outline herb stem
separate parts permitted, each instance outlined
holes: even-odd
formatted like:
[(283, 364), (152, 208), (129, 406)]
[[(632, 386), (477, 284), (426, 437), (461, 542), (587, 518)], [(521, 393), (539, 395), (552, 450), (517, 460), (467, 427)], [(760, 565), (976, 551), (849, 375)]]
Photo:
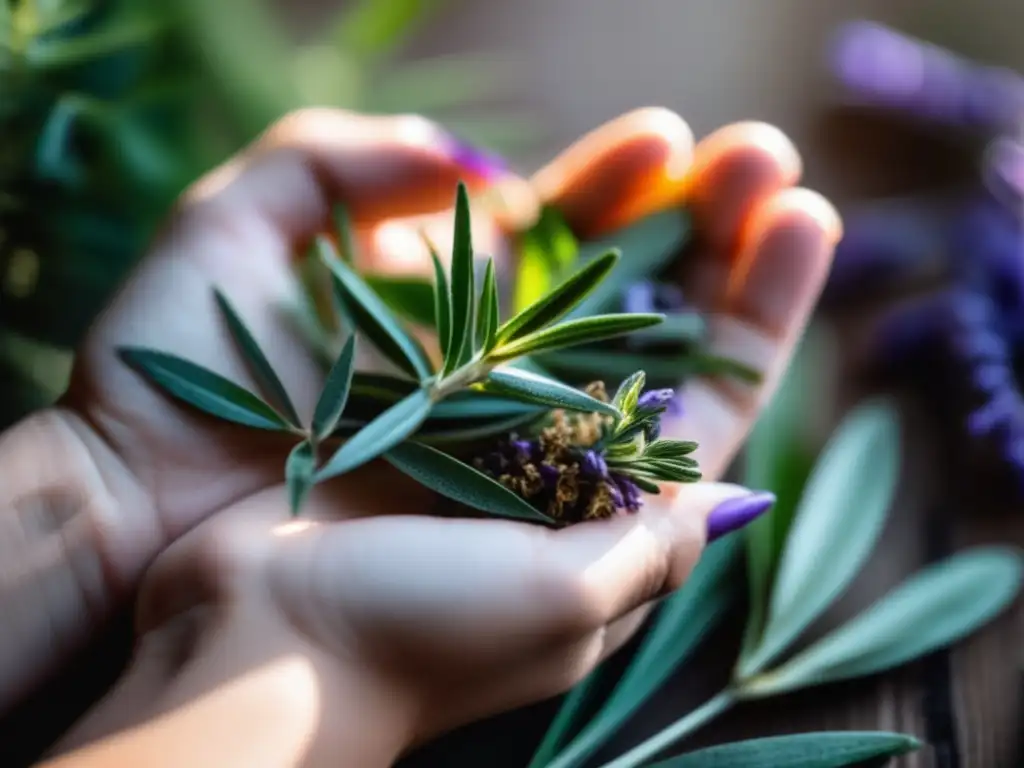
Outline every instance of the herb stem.
[[(676, 722), (609, 763), (604, 764), (601, 768), (635, 768), (644, 764), (650, 759), (686, 736), (691, 734), (727, 710), (737, 701), (732, 689), (727, 688)], [(557, 762), (549, 767), (554, 768)]]

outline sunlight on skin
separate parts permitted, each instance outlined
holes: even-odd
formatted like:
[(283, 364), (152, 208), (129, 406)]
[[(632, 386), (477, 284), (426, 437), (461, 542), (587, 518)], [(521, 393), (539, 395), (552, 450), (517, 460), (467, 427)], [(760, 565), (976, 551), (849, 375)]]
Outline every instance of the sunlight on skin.
[(273, 536), (284, 537), (300, 534), (314, 527), (316, 523), (306, 520), (295, 520), (276, 527), (272, 531)]
[(221, 686), (211, 692), (151, 721), (44, 764), (39, 768), (139, 768), (177, 768), (181, 766), (217, 766), (221, 768), (283, 768), (302, 765), (314, 740), (320, 720), (321, 697), (313, 664), (300, 656), (275, 661)]

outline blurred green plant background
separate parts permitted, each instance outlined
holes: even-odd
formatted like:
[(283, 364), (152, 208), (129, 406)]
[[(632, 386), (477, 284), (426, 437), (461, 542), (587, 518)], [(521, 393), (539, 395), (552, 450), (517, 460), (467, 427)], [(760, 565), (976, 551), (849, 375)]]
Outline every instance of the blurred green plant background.
[(403, 47), (446, 0), (351, 0), (339, 4), (316, 38), (299, 43), (268, 0), (0, 0), (0, 33), (3, 41), (0, 110), (4, 140), (0, 163), (0, 419), (4, 427), (57, 397), (65, 386), (73, 349), (88, 325), (139, 258), (155, 226), (184, 185), (243, 146), (287, 111), (307, 105), (334, 106), (379, 113), (418, 112), (439, 119), (469, 140), (495, 150), (512, 151), (533, 140), (540, 125), (528, 115), (501, 112), (500, 97), (515, 90), (515, 79), (487, 51), (401, 62)]

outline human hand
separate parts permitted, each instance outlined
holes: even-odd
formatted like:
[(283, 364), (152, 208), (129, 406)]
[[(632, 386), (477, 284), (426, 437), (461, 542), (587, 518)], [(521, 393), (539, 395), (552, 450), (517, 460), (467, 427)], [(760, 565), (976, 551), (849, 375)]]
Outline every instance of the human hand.
[[(427, 506), (426, 494), (372, 468), (313, 492), (303, 522), (286, 522), (285, 489), (266, 481), (171, 546), (152, 568), (140, 604), (140, 630), (153, 636), (214, 595), (219, 605), (253, 605), (252, 595), (270, 596), (244, 632), (249, 662), (281, 653), (280, 638), (316, 652), (329, 690), (338, 690), (338, 681), (369, 678), (388, 693), (382, 722), (397, 722), (396, 749), (477, 717), (564, 690), (630, 635), (642, 618), (645, 602), (679, 585), (696, 560), (705, 535), (705, 517), (721, 501), (746, 495), (743, 489), (707, 483), (687, 488), (672, 507), (654, 506), (640, 515), (551, 532), (503, 521), (451, 521), (415, 516)], [(800, 172), (796, 150), (774, 129), (760, 125), (731, 125), (692, 148), (689, 131), (679, 118), (663, 110), (644, 110), (616, 120), (587, 137), (531, 180), (538, 197), (557, 204), (580, 235), (594, 235), (681, 199), (693, 208), (706, 255), (691, 290), (712, 314), (713, 352), (746, 361), (767, 374), (761, 387), (703, 379), (685, 385), (685, 414), (663, 431), (701, 443), (701, 463), (710, 480), (719, 475), (750, 428), (788, 359), (826, 274), (840, 224), (831, 207), (818, 195), (792, 187)], [(398, 263), (388, 244), (407, 241), (425, 219), (394, 220), (367, 239), (381, 265)], [(234, 298), (236, 290), (227, 276), (223, 282)]]

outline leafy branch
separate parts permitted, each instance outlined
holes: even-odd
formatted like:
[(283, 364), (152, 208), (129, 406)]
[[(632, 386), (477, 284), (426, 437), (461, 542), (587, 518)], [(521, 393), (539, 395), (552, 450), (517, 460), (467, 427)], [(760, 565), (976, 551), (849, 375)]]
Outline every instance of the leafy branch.
[[(260, 393), (256, 394), (210, 370), (164, 352), (137, 348), (121, 349), (122, 358), (168, 394), (204, 412), (245, 427), (282, 432), (300, 438), (288, 457), (284, 473), (296, 515), (312, 487), (381, 458), (442, 495), (487, 513), (551, 524), (557, 522), (492, 476), (442, 449), (475, 439), (508, 437), (514, 430), (567, 411), (596, 417), (597, 442), (580, 446), (579, 455), (607, 455), (608, 482), (629, 483), (656, 494), (661, 482), (693, 482), (701, 477), (690, 442), (657, 439), (658, 423), (668, 401), (656, 393), (642, 393), (645, 377), (640, 371), (612, 402), (533, 370), (528, 358), (564, 348), (603, 341), (656, 326), (665, 319), (659, 313), (615, 313), (580, 315), (577, 310), (619, 264), (620, 253), (612, 248), (590, 260), (503, 322), (494, 261), (487, 260), (481, 280), (477, 280), (468, 193), (462, 184), (457, 188), (451, 268), (446, 271), (433, 248), (434, 280), (431, 289), (433, 323), (442, 357), (436, 365), (415, 335), (357, 269), (344, 216), (338, 219), (338, 234), (317, 239), (317, 255), (330, 276), (332, 300), (350, 333), (332, 362), (310, 423), (304, 426), (283, 382), (241, 317), (223, 293), (214, 291), (217, 305)], [(394, 367), (396, 375), (355, 372), (357, 333)]]

